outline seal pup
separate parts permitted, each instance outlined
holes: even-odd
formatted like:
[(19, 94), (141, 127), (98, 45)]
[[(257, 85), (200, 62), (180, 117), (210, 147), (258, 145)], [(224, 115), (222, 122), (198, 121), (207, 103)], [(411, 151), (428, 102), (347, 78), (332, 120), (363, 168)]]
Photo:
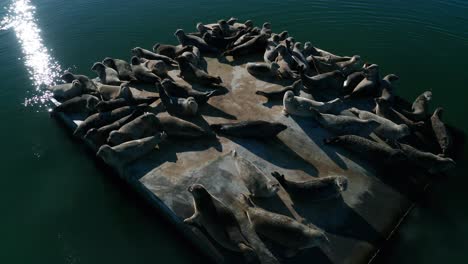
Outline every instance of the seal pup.
[(194, 213), (191, 217), (184, 219), (184, 223), (203, 227), (212, 238), (220, 245), (224, 248), (233, 251), (242, 253), (246, 259), (250, 262), (258, 258), (253, 248), (243, 234), (240, 225), (231, 208), (230, 208), (217, 198), (210, 194), (202, 184), (193, 184), (189, 186), (188, 191), (193, 195), (193, 201)]
[(253, 226), (256, 232), (261, 235), (285, 247), (286, 249), (285, 253), (286, 257), (294, 257), (299, 251), (314, 247), (318, 247), (327, 250), (329, 247), (329, 240), (323, 231), (301, 223), (290, 217), (268, 211), (256, 206), (251, 200), (244, 196), (242, 196), (243, 203), (246, 208), (244, 209), (250, 222)]
[(123, 82), (125, 83), (120, 84), (120, 86), (108, 85), (103, 85), (105, 84), (98, 85), (98, 91), (102, 100), (107, 101), (109, 100), (122, 98), (128, 100), (129, 100), (133, 99), (133, 95), (129, 85), (127, 82)]
[(398, 146), (405, 154), (409, 160), (411, 162), (422, 168), (426, 169), (429, 173), (434, 174), (441, 173), (451, 169), (455, 167), (456, 163), (450, 158), (438, 156), (433, 154), (429, 152), (424, 152), (417, 149), (407, 144), (399, 143)]
[(107, 66), (100, 62), (95, 62), (91, 69), (91, 70), (95, 71), (100, 79), (101, 83), (105, 84), (116, 85), (120, 85), (122, 82), (119, 78), (118, 72), (112, 68)]
[(316, 92), (331, 91), (329, 90), (336, 91), (341, 91), (343, 87), (343, 83), (345, 78), (343, 74), (340, 71), (336, 70), (335, 71), (319, 74), (311, 77), (307, 75), (301, 70), (301, 79), (304, 85), (305, 91), (311, 93)]
[(267, 139), (277, 137), (275, 136), (287, 128), (287, 126), (277, 122), (270, 122), (259, 120), (254, 121), (244, 121), (233, 123), (228, 123), (214, 124), (210, 125), (210, 128), (217, 133), (220, 134), (237, 137), (246, 138)]
[(195, 36), (190, 35), (186, 35), (182, 29), (177, 29), (174, 35), (178, 40), (181, 45), (186, 46), (191, 45), (196, 47), (199, 48), (202, 53), (211, 53), (218, 54), (219, 50), (215, 48), (208, 45), (202, 38)]
[(256, 77), (267, 78), (278, 78), (279, 76), (279, 70), (280, 66), (276, 62), (270, 63), (272, 64), (266, 63), (254, 63), (250, 62), (246, 64), (246, 70), (252, 75)]
[(359, 136), (353, 135), (343, 135), (341, 136), (334, 137), (323, 140), (326, 145), (333, 145), (340, 146), (366, 159), (384, 163), (389, 164), (406, 160), (406, 156), (401, 149), (394, 149), (386, 145), (372, 141), (368, 139)]
[(178, 62), (180, 71), (179, 76), (188, 82), (192, 83), (193, 82), (199, 83), (203, 85), (216, 85), (222, 83), (222, 79), (218, 76), (217, 77), (210, 75), (204, 71), (196, 67), (187, 60), (187, 58), (179, 56), (180, 57), (176, 57), (176, 61)]
[(171, 114), (186, 116), (195, 116), (198, 111), (198, 105), (196, 101), (193, 97), (183, 98), (169, 96), (166, 91), (164, 87), (159, 88), (159, 94), (162, 102), (167, 111)]
[(279, 190), (279, 185), (278, 181), (274, 178), (270, 177), (263, 172), (256, 166), (251, 162), (238, 155), (238, 154), (234, 149), (231, 153), (234, 160), (238, 175), (242, 180), (249, 191), (252, 197), (265, 197), (265, 198), (274, 196)]
[(58, 100), (67, 100), (77, 96), (79, 96), (83, 94), (83, 88), (81, 84), (78, 80), (74, 80), (70, 83), (66, 83), (47, 87), (47, 90), (51, 91), (54, 97)]
[(179, 97), (186, 98), (190, 97), (194, 98), (198, 105), (206, 104), (207, 100), (213, 96), (217, 95), (216, 90), (203, 92), (192, 89), (192, 88), (182, 84), (180, 84), (169, 79), (164, 79), (161, 83), (162, 86), (169, 96)]
[(168, 115), (166, 116), (158, 116), (159, 122), (157, 126), (160, 131), (166, 132), (169, 137), (192, 139), (204, 137), (208, 137), (210, 138), (215, 137), (215, 134), (211, 133), (192, 123), (176, 117)]
[(73, 74), (73, 73), (66, 71), (61, 77), (61, 79), (68, 83), (74, 82), (72, 81), (74, 80), (78, 80), (82, 86), (83, 88), (83, 92), (88, 93), (94, 93), (98, 90), (96, 84), (88, 77), (84, 75)]
[(269, 36), (265, 34), (261, 34), (255, 36), (251, 39), (247, 41), (246, 42), (229, 49), (222, 53), (222, 56), (234, 56), (234, 57), (246, 55), (251, 54), (264, 49), (268, 40)]
[(142, 48), (140, 47), (136, 47), (131, 50), (131, 51), (133, 55), (138, 57), (140, 58), (144, 58), (150, 60), (158, 60), (162, 61), (168, 65), (177, 65), (177, 64), (174, 60), (169, 57), (159, 54), (158, 54)]
[(443, 155), (446, 156), (448, 155), (451, 149), (452, 143), (452, 139), (451, 135), (443, 121), (441, 120), (442, 118), (443, 108), (440, 107), (436, 108), (436, 109), (431, 117), (431, 123), (433, 131), (436, 137), (440, 147)]
[(68, 100), (53, 108), (53, 112), (76, 113), (81, 113), (90, 114), (96, 112), (96, 106), (100, 101), (98, 97), (88, 94), (82, 94), (84, 95), (74, 97)]
[(363, 120), (356, 117), (321, 113), (313, 108), (310, 108), (310, 111), (314, 114), (313, 117), (321, 126), (334, 133), (338, 135), (350, 135), (369, 136), (381, 124), (374, 120)]
[(73, 134), (80, 137), (85, 135), (88, 130), (92, 128), (102, 127), (103, 126), (111, 123), (121, 118), (130, 114), (137, 109), (146, 109), (149, 105), (139, 105), (137, 106), (127, 106), (116, 109), (109, 112), (96, 113), (88, 117), (82, 122), (78, 125)]
[(92, 128), (88, 130), (84, 137), (85, 139), (89, 140), (95, 144), (95, 146), (99, 146), (104, 145), (107, 141), (109, 135), (112, 131), (117, 130), (124, 125), (133, 120), (144, 113), (145, 112), (140, 109), (134, 110), (131, 114), (121, 118), (108, 125), (103, 126), (99, 128)]
[(306, 198), (316, 200), (324, 200), (336, 198), (340, 196), (342, 192), (346, 191), (348, 184), (348, 179), (343, 176), (331, 176), (315, 178), (305, 181), (298, 182), (289, 180), (283, 175), (278, 172), (273, 172), (272, 176), (277, 179), (280, 184), (289, 192), (302, 198)]
[(131, 81), (135, 81), (137, 80), (132, 71), (132, 69), (130, 65), (127, 61), (119, 59), (115, 59), (108, 57), (107, 57), (101, 62), (106, 66), (112, 68), (117, 71), (119, 79), (122, 80)]
[(294, 83), (288, 86), (282, 87), (281, 89), (270, 91), (262, 91), (258, 90), (257, 89), (256, 94), (261, 95), (268, 98), (270, 100), (280, 100), (284, 98), (284, 94), (288, 91), (292, 91), (295, 95), (299, 94), (302, 87), (302, 80), (298, 80), (294, 81)]
[(370, 95), (375, 94), (379, 86), (380, 86), (379, 67), (377, 64), (373, 64), (368, 67), (364, 69), (364, 73), (365, 77), (353, 90), (350, 94), (345, 96), (345, 98), (354, 98), (354, 97)]
[(377, 115), (392, 121), (397, 124), (403, 124), (407, 125), (410, 129), (414, 131), (422, 129), (424, 127), (424, 123), (423, 121), (415, 122), (409, 119), (402, 114), (400, 113), (391, 106), (393, 104), (389, 101), (385, 100), (381, 98), (375, 98), (374, 100), (376, 104), (376, 106), (374, 110)]
[(153, 52), (170, 58), (173, 59), (178, 56), (187, 51), (191, 51), (193, 47), (189, 46), (184, 46), (180, 45), (174, 46), (174, 45), (155, 43), (152, 48)]
[(380, 88), (381, 94), (379, 98), (388, 101), (393, 102), (394, 100), (394, 82), (395, 82), (400, 79), (397, 75), (393, 74), (389, 74), (384, 77), (380, 82)]
[(432, 96), (432, 92), (430, 91), (425, 91), (420, 95), (416, 98), (412, 105), (411, 111), (408, 111), (404, 109), (401, 111), (404, 115), (413, 120), (418, 121), (424, 120), (427, 117), (428, 113), (428, 104), (430, 100), (431, 102)]
[(361, 119), (366, 120), (374, 120), (380, 124), (374, 131), (377, 135), (381, 136), (386, 139), (393, 140), (397, 140), (407, 136), (411, 134), (410, 128), (406, 124), (402, 124), (398, 125), (390, 120), (367, 111), (357, 109), (354, 107), (349, 109), (349, 111), (356, 115)]
[(153, 84), (161, 81), (160, 77), (155, 74), (149, 69), (143, 65), (141, 63), (138, 57), (134, 56), (131, 59), (131, 66), (136, 78), (140, 81)]
[(329, 112), (336, 108), (337, 106), (342, 104), (343, 102), (341, 99), (337, 98), (327, 102), (321, 102), (297, 96), (294, 95), (293, 91), (285, 91), (283, 99), (283, 113), (287, 115), (288, 114), (306, 117), (313, 116), (317, 115), (310, 109), (314, 109), (320, 112)]
[(107, 142), (112, 145), (118, 145), (124, 142), (151, 136), (155, 135), (159, 131), (157, 126), (159, 122), (158, 118), (152, 113), (146, 113), (139, 116), (123, 125), (117, 130), (110, 132), (108, 137)]
[(112, 167), (122, 169), (124, 166), (141, 158), (148, 154), (155, 149), (156, 146), (167, 138), (167, 135), (164, 133), (159, 133), (153, 136), (135, 140), (129, 141), (113, 147), (106, 145), (101, 146), (97, 152), (97, 156), (103, 159), (105, 163), (106, 163)]

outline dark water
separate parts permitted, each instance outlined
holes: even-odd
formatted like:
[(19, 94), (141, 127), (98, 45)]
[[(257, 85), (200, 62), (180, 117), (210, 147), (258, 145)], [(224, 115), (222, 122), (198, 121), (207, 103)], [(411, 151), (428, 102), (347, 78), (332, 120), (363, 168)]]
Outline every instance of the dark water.
[[(51, 81), (50, 75), (68, 68), (77, 68), (80, 73), (93, 75), (89, 69), (92, 64), (106, 56), (129, 58), (129, 49), (136, 46), (151, 47), (155, 42), (174, 43), (176, 39), (172, 35), (176, 28), (184, 28), (188, 31), (194, 30), (194, 24), (199, 21), (209, 22), (234, 16), (242, 20), (251, 19), (258, 24), (270, 20), (275, 31), (288, 30), (299, 42), (309, 40), (316, 46), (344, 55), (360, 54), (366, 61), (378, 63), (385, 73), (397, 73), (400, 77), (398, 93), (411, 100), (426, 89), (433, 89), (432, 107), (442, 106), (446, 109), (445, 120), (468, 132), (467, 122), (468, 0), (395, 1), (370, 0), (364, 1), (248, 1), (159, 1), (139, 0), (133, 1), (85, 0), (69, 1), (49, 0), (23, 1), (1, 0), (0, 6), (6, 7), (16, 2), (16, 10), (0, 9), (0, 18), (9, 17), (14, 19), (3, 25), (6, 29), (0, 31), (0, 109), (1, 123), (0, 136), (2, 140), (0, 210), (0, 261), (4, 263), (189, 263), (202, 261), (194, 251), (173, 234), (173, 230), (119, 181), (104, 173), (78, 143), (74, 141), (47, 113), (47, 105), (41, 103), (41, 93), (36, 90), (36, 83)], [(403, 226), (387, 256), (387, 263), (466, 263), (468, 209), (466, 203), (468, 181), (466, 177), (467, 161), (466, 156), (447, 179), (437, 181)], [(36, 7), (35, 12), (27, 9), (28, 5)]]

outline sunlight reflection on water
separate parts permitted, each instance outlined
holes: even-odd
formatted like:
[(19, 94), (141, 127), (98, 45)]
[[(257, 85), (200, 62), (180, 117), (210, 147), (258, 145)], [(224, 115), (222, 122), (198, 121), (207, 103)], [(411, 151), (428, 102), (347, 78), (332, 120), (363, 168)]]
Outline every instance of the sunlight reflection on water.
[(19, 59), (24, 62), (32, 82), (36, 89), (29, 98), (25, 98), (24, 106), (33, 105), (41, 107), (46, 105), (51, 95), (50, 92), (45, 91), (46, 86), (55, 84), (62, 72), (61, 67), (55, 59), (49, 54), (49, 50), (44, 46), (43, 41), (40, 35), (41, 31), (36, 23), (35, 14), (35, 8), (29, 0), (16, 0), (10, 5), (6, 7), (6, 16), (0, 21), (0, 30), (14, 30), (22, 51), (24, 57)]

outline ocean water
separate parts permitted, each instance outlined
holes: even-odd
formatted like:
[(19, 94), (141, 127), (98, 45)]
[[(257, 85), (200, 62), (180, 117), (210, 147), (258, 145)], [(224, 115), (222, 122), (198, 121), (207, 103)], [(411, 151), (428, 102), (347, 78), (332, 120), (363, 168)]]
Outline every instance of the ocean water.
[[(350, 0), (310, 1), (283, 0), (217, 1), (200, 0), (182, 1), (137, 0), (133, 1), (85, 0), (66, 1), (52, 0), (0, 0), (0, 104), (2, 151), (1, 157), (0, 226), (0, 261), (4, 263), (200, 263), (205, 261), (175, 233), (172, 228), (121, 182), (105, 172), (90, 156), (47, 112), (49, 107), (42, 85), (53, 83), (62, 70), (69, 69), (92, 76), (91, 65), (107, 56), (127, 59), (131, 48), (138, 46), (149, 48), (156, 42), (176, 43), (173, 33), (178, 27), (193, 32), (196, 21), (209, 22), (233, 16), (243, 20), (251, 19), (258, 25), (269, 20), (276, 32), (286, 30), (299, 41), (311, 41), (314, 45), (341, 55), (359, 54), (366, 61), (379, 64), (384, 72), (400, 75), (397, 92), (410, 101), (427, 88), (433, 91), (432, 109), (438, 106), (445, 107), (444, 120), (467, 133), (468, 61), (468, 0), (387, 1), (377, 0), (354, 1)], [(467, 198), (467, 158), (463, 157), (447, 178), (437, 180), (404, 223), (381, 262), (388, 263), (463, 263), (467, 261), (468, 211), (465, 202)]]

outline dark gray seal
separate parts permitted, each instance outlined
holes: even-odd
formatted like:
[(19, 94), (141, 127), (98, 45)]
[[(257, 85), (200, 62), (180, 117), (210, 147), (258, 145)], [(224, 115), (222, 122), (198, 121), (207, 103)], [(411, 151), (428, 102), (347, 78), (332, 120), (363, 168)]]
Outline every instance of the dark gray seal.
[(199, 83), (203, 85), (216, 85), (222, 83), (222, 79), (218, 76), (217, 77), (210, 75), (206, 72), (196, 67), (189, 62), (187, 58), (179, 56), (175, 59), (179, 63), (180, 77), (190, 83)]
[(455, 167), (456, 163), (450, 158), (438, 156), (428, 152), (424, 152), (417, 149), (409, 145), (401, 143), (397, 145), (403, 151), (409, 160), (409, 161), (418, 166), (427, 170), (432, 174), (442, 173), (447, 171)]
[(61, 77), (65, 82), (70, 83), (74, 80), (78, 80), (81, 84), (83, 87), (83, 92), (88, 93), (93, 93), (97, 92), (97, 85), (88, 77), (84, 75), (74, 74), (70, 72), (65, 72)]
[(239, 45), (227, 50), (221, 54), (224, 56), (241, 56), (256, 53), (264, 50), (265, 47), (267, 43), (269, 36), (265, 34), (261, 34), (255, 36), (251, 39)]
[(157, 54), (148, 50), (144, 49), (140, 47), (136, 47), (131, 50), (131, 51), (133, 55), (138, 57), (140, 58), (144, 58), (150, 60), (160, 60), (167, 64), (168, 65), (174, 65), (174, 67), (177, 63), (174, 60), (169, 57), (159, 54)]
[(193, 184), (187, 190), (192, 194), (194, 203), (194, 214), (190, 217), (185, 219), (184, 223), (204, 228), (211, 237), (220, 245), (224, 248), (236, 252), (241, 252), (249, 263), (258, 258), (253, 248), (243, 234), (240, 225), (231, 208), (226, 205), (207, 191), (203, 185), (199, 184)]
[(409, 119), (399, 112), (392, 107), (392, 103), (386, 100), (379, 98), (375, 98), (376, 107), (375, 108), (375, 113), (380, 116), (382, 117), (390, 120), (397, 124), (404, 124), (408, 126), (412, 131), (416, 131), (421, 129), (425, 126), (423, 121), (415, 122)]
[(380, 88), (381, 94), (379, 98), (388, 101), (393, 102), (394, 100), (395, 95), (394, 82), (395, 82), (400, 79), (397, 75), (393, 74), (389, 74), (384, 77), (380, 82)]
[(402, 109), (402, 113), (409, 118), (416, 121), (420, 121), (426, 119), (428, 114), (428, 103), (431, 101), (432, 97), (432, 92), (430, 91), (425, 91), (420, 95), (416, 98), (412, 105), (411, 111), (408, 111), (404, 109)]
[(258, 90), (257, 89), (256, 94), (261, 95), (268, 98), (270, 100), (280, 100), (284, 98), (284, 94), (288, 91), (292, 91), (295, 95), (299, 94), (302, 87), (302, 80), (298, 80), (294, 81), (294, 83), (288, 86), (283, 87), (279, 89), (262, 91)]
[(353, 98), (361, 96), (375, 95), (380, 85), (379, 65), (373, 64), (364, 69), (365, 78), (357, 85), (349, 95), (345, 96), (345, 98)]
[(443, 155), (446, 156), (448, 155), (451, 149), (452, 145), (452, 139), (451, 135), (446, 126), (442, 120), (442, 118), (443, 108), (439, 107), (434, 111), (434, 112), (432, 116), (431, 117), (431, 125), (442, 152)]
[(128, 106), (132, 106), (142, 104), (147, 104), (149, 105), (159, 99), (159, 97), (155, 96), (151, 97), (141, 98), (134, 98), (128, 99), (122, 98), (114, 99), (106, 101), (101, 101), (97, 103), (95, 107), (97, 111), (102, 112), (112, 111), (113, 110), (121, 107)]
[(336, 198), (340, 196), (342, 192), (346, 191), (348, 184), (348, 179), (343, 176), (328, 176), (324, 177), (312, 178), (310, 180), (298, 182), (289, 180), (283, 175), (278, 172), (273, 172), (272, 176), (276, 178), (281, 185), (291, 194), (301, 198), (307, 199), (318, 200), (323, 200)]
[(48, 85), (47, 90), (51, 91), (54, 97), (58, 100), (68, 100), (74, 97), (79, 96), (83, 94), (83, 88), (81, 84), (78, 80), (74, 80), (70, 83), (58, 84), (59, 85), (49, 86)]
[(107, 57), (101, 62), (105, 65), (112, 68), (118, 72), (118, 76), (120, 80), (133, 81), (137, 80), (132, 71), (132, 69), (130, 65), (127, 61), (119, 59), (109, 58), (111, 57)]
[(275, 123), (259, 120), (254, 121), (244, 121), (233, 123), (211, 124), (210, 128), (217, 133), (230, 136), (245, 138), (267, 139), (276, 137), (278, 134), (287, 128), (287, 126), (280, 123), (274, 122)]
[(263, 78), (278, 78), (279, 76), (279, 70), (280, 66), (276, 62), (268, 63), (254, 63), (250, 62), (246, 64), (246, 70), (252, 75), (256, 77)]
[(213, 96), (217, 95), (216, 90), (203, 92), (192, 89), (192, 88), (182, 84), (180, 84), (169, 79), (164, 79), (161, 83), (161, 84), (165, 90), (170, 96), (186, 98), (190, 97), (194, 98), (198, 105), (206, 104), (207, 100)]
[(365, 77), (365, 75), (363, 71), (356, 71), (356, 72), (349, 74), (344, 82), (343, 87), (343, 94), (347, 94), (351, 93), (354, 89)]
[(304, 72), (301, 72), (301, 79), (304, 85), (305, 91), (313, 94), (314, 92), (331, 91), (329, 90), (337, 91), (341, 91), (343, 88), (343, 83), (345, 79), (344, 75), (340, 71), (336, 70), (334, 71), (316, 75), (311, 77), (306, 75)]
[(134, 56), (131, 60), (131, 66), (136, 78), (140, 81), (152, 84), (161, 82), (161, 78), (155, 74), (149, 69), (143, 65), (141, 63), (138, 57)]
[(198, 105), (196, 101), (193, 97), (184, 98), (169, 96), (165, 90), (165, 89), (162, 85), (159, 90), (159, 94), (162, 102), (167, 111), (171, 114), (179, 115), (184, 116), (195, 116), (198, 111)]
[(202, 38), (195, 36), (190, 35), (186, 35), (182, 29), (177, 29), (174, 35), (178, 40), (181, 45), (186, 46), (190, 45), (199, 48), (202, 53), (211, 53), (218, 54), (219, 50), (215, 48), (208, 45)]
[(95, 71), (100, 79), (101, 83), (105, 84), (116, 85), (120, 85), (122, 82), (119, 78), (118, 72), (112, 68), (107, 66), (100, 62), (95, 62), (91, 69), (91, 70)]
[(191, 51), (193, 47), (189, 46), (184, 46), (180, 45), (174, 46), (174, 45), (155, 43), (152, 48), (154, 53), (169, 57), (169, 58), (173, 59), (178, 56), (187, 51)]
[(158, 129), (159, 119), (152, 113), (148, 113), (141, 115), (121, 126), (118, 130), (110, 132), (107, 142), (111, 145), (118, 145), (125, 142), (155, 135), (160, 130)]
[(54, 108), (53, 107), (53, 112), (76, 113), (81, 113), (90, 114), (96, 112), (96, 105), (100, 102), (99, 98), (96, 97), (92, 95), (86, 94), (82, 94), (84, 95), (74, 97), (62, 103)]

